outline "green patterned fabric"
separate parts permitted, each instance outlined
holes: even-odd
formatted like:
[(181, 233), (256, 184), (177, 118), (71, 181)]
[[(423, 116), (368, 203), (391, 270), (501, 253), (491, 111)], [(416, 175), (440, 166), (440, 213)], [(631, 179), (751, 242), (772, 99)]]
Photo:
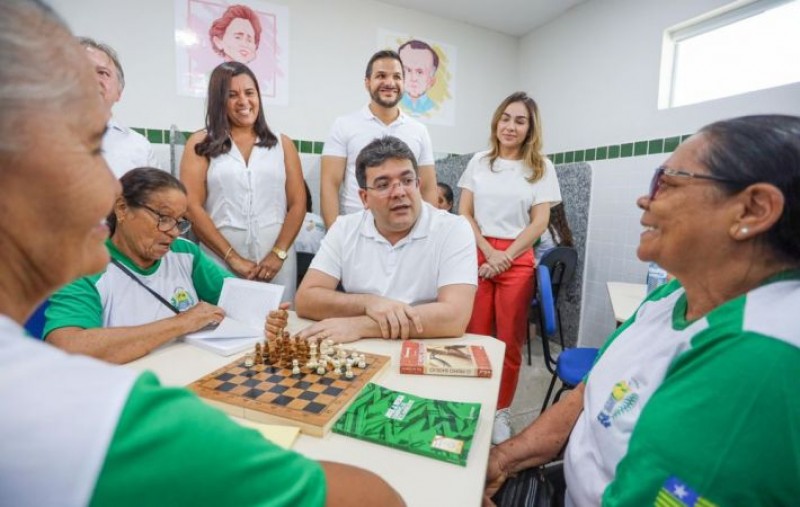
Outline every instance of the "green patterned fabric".
[(334, 432), (448, 462), (465, 466), (477, 425), (481, 407), (480, 403), (460, 402), (428, 399), (369, 383), (333, 427)]

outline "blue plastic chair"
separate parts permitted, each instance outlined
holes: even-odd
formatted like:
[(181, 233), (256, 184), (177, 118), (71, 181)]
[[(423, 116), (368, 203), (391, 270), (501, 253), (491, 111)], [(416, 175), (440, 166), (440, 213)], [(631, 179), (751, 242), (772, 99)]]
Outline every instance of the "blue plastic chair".
[(25, 329), (31, 337), (42, 340), (44, 339), (43, 332), (46, 320), (45, 317), (45, 312), (49, 304), (49, 299), (38, 306), (29, 319), (25, 322), (24, 327)]
[(555, 359), (551, 353), (550, 342), (556, 331), (556, 312), (551, 282), (550, 271), (547, 265), (539, 265), (537, 269), (537, 296), (539, 311), (540, 327), (545, 365), (552, 375), (551, 381), (540, 412), (544, 411), (548, 404), (557, 378), (563, 384), (554, 397), (554, 403), (558, 401), (563, 391), (573, 388), (578, 385), (591, 368), (598, 354), (598, 349), (582, 347), (564, 349)]
[[(577, 249), (570, 247), (555, 247), (545, 253), (537, 264), (546, 266), (550, 269), (552, 294), (555, 308), (557, 327), (557, 332), (562, 349), (566, 347), (563, 334), (563, 328), (559, 302), (562, 292), (566, 293), (567, 286), (571, 283), (575, 275), (578, 258)], [(529, 312), (530, 322), (539, 324), (538, 297), (534, 294)], [(527, 336), (527, 355), (528, 365), (532, 365), (531, 337), (528, 329)]]

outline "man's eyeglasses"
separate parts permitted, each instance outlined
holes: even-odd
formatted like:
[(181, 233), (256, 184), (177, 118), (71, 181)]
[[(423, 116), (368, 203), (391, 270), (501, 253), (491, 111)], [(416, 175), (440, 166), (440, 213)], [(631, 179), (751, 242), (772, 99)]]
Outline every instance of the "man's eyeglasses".
[(656, 170), (650, 183), (649, 198), (651, 201), (655, 199), (662, 185), (662, 180), (664, 176), (703, 179), (726, 183), (735, 183), (735, 180), (727, 178), (712, 175), (695, 173), (687, 171), (681, 170), (670, 169), (664, 166), (660, 166)]
[(419, 182), (418, 178), (414, 176), (409, 176), (398, 179), (400, 180), (391, 183), (387, 180), (381, 180), (372, 187), (368, 186), (364, 187), (367, 189), (372, 190), (377, 194), (383, 196), (387, 195), (398, 185), (406, 189), (411, 189), (417, 186)]
[(146, 205), (142, 204), (137, 204), (137, 206), (145, 209), (157, 216), (157, 229), (162, 232), (168, 232), (177, 227), (179, 232), (182, 234), (186, 232), (190, 229), (192, 224), (189, 220), (183, 219), (179, 220), (169, 215), (165, 215)]

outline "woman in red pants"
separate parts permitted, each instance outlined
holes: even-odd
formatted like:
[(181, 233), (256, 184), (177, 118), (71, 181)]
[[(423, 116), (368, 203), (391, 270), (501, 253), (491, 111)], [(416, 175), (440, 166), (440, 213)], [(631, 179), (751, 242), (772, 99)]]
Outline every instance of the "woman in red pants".
[(475, 153), (458, 183), (462, 190), (458, 212), (469, 220), (475, 233), (478, 249), (478, 266), (479, 284), (468, 332), (495, 336), (506, 344), (498, 405), (492, 440), (496, 444), (510, 438), (509, 410), (517, 384), (521, 362), (523, 340), (526, 335), (527, 314), (533, 293), (534, 258), (532, 246), (547, 227), (551, 207), (562, 201), (554, 166), (542, 153), (542, 132), (537, 103), (523, 92), (516, 92), (505, 99), (495, 111), (491, 125), (490, 150)]

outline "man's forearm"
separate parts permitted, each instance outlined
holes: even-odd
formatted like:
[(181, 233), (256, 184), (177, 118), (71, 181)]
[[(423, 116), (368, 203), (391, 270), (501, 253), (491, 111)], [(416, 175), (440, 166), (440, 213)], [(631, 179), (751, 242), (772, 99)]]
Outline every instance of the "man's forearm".
[(352, 317), (365, 315), (366, 299), (367, 295), (355, 294), (349, 294), (330, 289), (318, 287), (310, 287), (298, 292), (295, 303), (297, 315), (302, 318), (320, 321), (327, 318), (340, 317)]
[[(296, 299), (296, 310), (299, 317), (320, 321), (328, 318), (349, 317), (365, 317), (370, 325), (359, 325), (359, 336), (364, 337), (381, 337), (381, 331), (378, 323), (366, 316), (366, 309), (372, 296), (364, 294), (347, 294), (328, 289), (318, 288), (311, 288), (303, 291), (303, 296)], [(412, 307), (418, 314), (422, 322), (422, 332), (417, 332), (413, 325), (409, 327), (412, 338), (434, 338), (463, 336), (471, 315), (471, 306), (458, 304), (454, 302), (433, 302)]]

